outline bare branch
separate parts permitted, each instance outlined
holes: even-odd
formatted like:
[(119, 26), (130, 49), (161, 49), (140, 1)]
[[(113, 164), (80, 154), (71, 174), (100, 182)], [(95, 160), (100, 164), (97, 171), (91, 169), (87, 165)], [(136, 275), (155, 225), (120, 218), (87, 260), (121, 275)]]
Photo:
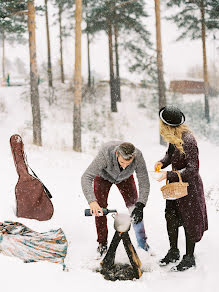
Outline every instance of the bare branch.
[(27, 15), (28, 14), (28, 10), (25, 10), (21, 11), (17, 11), (10, 14), (9, 17), (17, 15), (23, 15), (23, 14)]

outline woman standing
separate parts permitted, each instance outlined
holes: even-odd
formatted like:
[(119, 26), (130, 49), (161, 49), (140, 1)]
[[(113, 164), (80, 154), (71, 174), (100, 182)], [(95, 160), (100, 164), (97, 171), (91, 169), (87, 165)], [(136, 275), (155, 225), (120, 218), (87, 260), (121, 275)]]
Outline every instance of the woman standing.
[[(169, 146), (164, 158), (155, 164), (155, 171), (159, 166), (163, 169), (171, 164), (173, 170), (178, 170), (181, 175), (183, 182), (188, 182), (188, 195), (184, 197), (174, 200), (166, 200), (165, 218), (166, 218), (168, 237), (169, 235), (170, 249), (164, 258), (160, 260), (160, 265), (166, 265), (172, 262), (176, 262), (180, 257), (180, 253), (178, 247), (178, 230), (179, 226), (183, 226), (185, 231), (186, 243), (186, 253), (179, 264), (171, 269), (175, 271), (183, 271), (195, 266), (195, 262), (194, 251), (196, 242), (200, 241), (204, 233), (208, 228), (207, 215), (204, 194), (202, 180), (199, 174), (199, 162), (197, 142), (188, 126), (184, 124), (185, 120), (185, 116), (177, 107), (171, 106), (167, 106), (163, 108), (159, 112), (161, 122), (160, 132), (165, 141), (169, 142)], [(167, 179), (169, 183), (179, 181), (177, 173), (173, 171), (162, 171), (162, 175), (158, 181), (166, 180)]]

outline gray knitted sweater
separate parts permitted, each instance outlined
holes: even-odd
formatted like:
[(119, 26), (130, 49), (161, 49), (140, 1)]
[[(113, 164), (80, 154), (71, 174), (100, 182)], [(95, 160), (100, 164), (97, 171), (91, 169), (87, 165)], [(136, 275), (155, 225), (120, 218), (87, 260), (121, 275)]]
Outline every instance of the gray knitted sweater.
[(116, 147), (123, 143), (120, 141), (115, 142), (110, 142), (103, 144), (97, 155), (82, 176), (81, 180), (82, 188), (84, 194), (88, 202), (89, 203), (96, 200), (94, 192), (93, 182), (96, 176), (99, 176), (112, 183), (117, 184), (125, 180), (131, 176), (135, 171), (137, 176), (139, 189), (139, 195), (138, 202), (141, 202), (146, 205), (149, 193), (150, 187), (149, 179), (145, 161), (142, 154), (140, 150), (136, 148), (136, 155), (134, 159), (130, 165), (125, 169), (121, 171), (117, 160), (116, 153)]

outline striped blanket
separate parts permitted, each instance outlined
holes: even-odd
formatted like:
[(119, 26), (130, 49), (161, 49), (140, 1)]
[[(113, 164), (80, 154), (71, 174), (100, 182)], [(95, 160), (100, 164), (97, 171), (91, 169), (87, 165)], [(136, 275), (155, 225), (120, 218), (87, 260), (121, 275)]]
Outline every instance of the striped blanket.
[(40, 233), (32, 230), (19, 222), (6, 221), (3, 223), (0, 222), (0, 252), (5, 255), (17, 257), (24, 261), (25, 263), (41, 261), (48, 261), (54, 263), (62, 264), (64, 270), (65, 268), (64, 260), (66, 256), (68, 244), (64, 233), (61, 228), (56, 230), (51, 230), (47, 232)]

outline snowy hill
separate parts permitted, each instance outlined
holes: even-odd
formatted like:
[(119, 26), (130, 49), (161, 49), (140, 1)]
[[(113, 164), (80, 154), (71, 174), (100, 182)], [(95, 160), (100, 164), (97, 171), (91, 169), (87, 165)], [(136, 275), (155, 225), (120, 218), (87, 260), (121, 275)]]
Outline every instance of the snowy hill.
[[(217, 170), (219, 147), (203, 138), (202, 131), (196, 132), (197, 124), (193, 128), (197, 138), (200, 152), (200, 172), (203, 179), (207, 201), (209, 221), (209, 230), (205, 233), (201, 242), (197, 244), (195, 253), (197, 265), (196, 269), (180, 273), (169, 272), (170, 267), (160, 268), (157, 262), (169, 249), (164, 216), (165, 203), (160, 191), (161, 184), (151, 179), (151, 190), (148, 203), (144, 211), (144, 220), (149, 242), (157, 256), (151, 257), (145, 252), (136, 248), (138, 254), (142, 262), (144, 274), (138, 281), (118, 281), (114, 282), (106, 281), (96, 270), (99, 266), (99, 261), (95, 260), (96, 249), (97, 245), (94, 218), (84, 218), (84, 210), (88, 206), (81, 189), (80, 180), (82, 174), (89, 164), (102, 143), (111, 140), (120, 139), (132, 142), (143, 152), (147, 165), (148, 170), (152, 170), (154, 163), (164, 155), (166, 148), (159, 145), (159, 121), (157, 116), (156, 101), (150, 92), (141, 88), (122, 87), (122, 101), (118, 106), (118, 113), (110, 113), (110, 103), (107, 86), (96, 90), (93, 98), (84, 102), (82, 112), (82, 141), (83, 153), (77, 153), (72, 150), (72, 127), (73, 95), (68, 86), (57, 87), (55, 91), (55, 102), (50, 107), (45, 97), (48, 91), (42, 84), (40, 90), (41, 102), (43, 148), (32, 145), (31, 112), (28, 87), (0, 87), (0, 131), (1, 135), (0, 154), (1, 192), (0, 221), (9, 220), (18, 221), (37, 231), (46, 231), (53, 228), (63, 228), (69, 242), (69, 248), (66, 263), (69, 268), (69, 273), (63, 272), (61, 267), (55, 264), (45, 263), (37, 263), (25, 264), (14, 258), (10, 258), (0, 255), (1, 263), (0, 265), (3, 291), (76, 291), (90, 291), (103, 290), (107, 292), (113, 289), (117, 291), (149, 291), (153, 292), (164, 291), (188, 291), (211, 292), (217, 291), (217, 282), (219, 255), (218, 251), (219, 231), (218, 227), (219, 219), (219, 186), (217, 174)], [(9, 137), (15, 133), (20, 134), (23, 139), (29, 164), (49, 189), (53, 196), (52, 200), (55, 208), (55, 214), (49, 222), (38, 222), (34, 220), (22, 219), (15, 216), (14, 188), (17, 181), (17, 175), (13, 161), (9, 144)], [(109, 208), (116, 208), (120, 212), (127, 212), (120, 194), (114, 185), (109, 194)], [(126, 253), (121, 244), (117, 250), (116, 262), (129, 263)], [(179, 245), (182, 256), (185, 252), (184, 231), (180, 230)], [(108, 215), (109, 242), (114, 235), (113, 219)], [(212, 99), (213, 113), (217, 114), (218, 103), (217, 99)], [(132, 228), (129, 235), (135, 247), (137, 242)], [(189, 117), (188, 122), (193, 120)], [(218, 121), (215, 116), (214, 122)]]

